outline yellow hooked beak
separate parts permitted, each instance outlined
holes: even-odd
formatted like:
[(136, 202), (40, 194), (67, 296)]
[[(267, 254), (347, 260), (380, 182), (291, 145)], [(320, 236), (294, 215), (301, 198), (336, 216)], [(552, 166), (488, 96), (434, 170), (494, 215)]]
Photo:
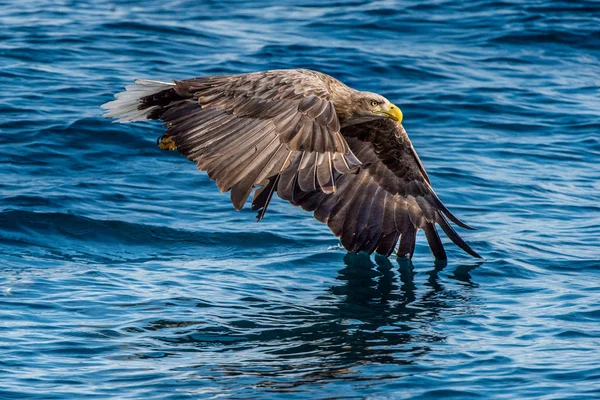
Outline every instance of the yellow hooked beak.
[(385, 113), (387, 117), (392, 119), (397, 122), (402, 123), (403, 117), (402, 111), (395, 105), (390, 103), (388, 110), (389, 111)]
[(396, 105), (389, 103), (387, 110), (378, 110), (372, 111), (375, 113), (382, 114), (386, 117), (398, 122), (401, 123), (403, 119), (403, 115), (401, 111)]

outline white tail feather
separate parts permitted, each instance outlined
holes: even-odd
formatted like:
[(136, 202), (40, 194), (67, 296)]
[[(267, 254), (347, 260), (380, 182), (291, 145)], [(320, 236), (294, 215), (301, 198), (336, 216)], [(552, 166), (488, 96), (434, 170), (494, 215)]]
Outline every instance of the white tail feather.
[(142, 97), (148, 96), (170, 88), (176, 85), (172, 83), (139, 79), (133, 84), (126, 86), (126, 91), (119, 93), (115, 95), (115, 100), (105, 103), (101, 107), (109, 111), (103, 115), (106, 118), (118, 118), (115, 122), (127, 123), (137, 121), (146, 120), (148, 115), (157, 107), (155, 106), (142, 110), (138, 110), (138, 106)]

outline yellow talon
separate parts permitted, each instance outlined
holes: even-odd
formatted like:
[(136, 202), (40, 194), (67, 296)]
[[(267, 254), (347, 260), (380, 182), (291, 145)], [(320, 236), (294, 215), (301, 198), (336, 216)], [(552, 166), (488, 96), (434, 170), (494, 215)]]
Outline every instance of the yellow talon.
[(159, 143), (158, 145), (160, 149), (165, 150), (172, 151), (177, 149), (176, 145), (171, 136), (164, 136), (159, 139)]

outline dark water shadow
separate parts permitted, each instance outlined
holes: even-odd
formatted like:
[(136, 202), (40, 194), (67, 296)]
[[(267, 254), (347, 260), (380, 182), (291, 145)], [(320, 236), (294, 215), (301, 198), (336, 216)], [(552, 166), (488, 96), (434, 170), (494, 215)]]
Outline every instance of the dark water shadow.
[[(337, 279), (341, 284), (330, 287), (329, 292), (341, 300), (329, 311), (336, 320), (352, 319), (360, 321), (360, 334), (343, 329), (338, 325), (339, 332), (330, 332), (340, 343), (350, 343), (353, 350), (346, 361), (411, 364), (416, 356), (426, 353), (432, 343), (441, 342), (447, 338), (444, 334), (428, 328), (434, 323), (444, 318), (444, 314), (467, 312), (470, 296), (459, 290), (447, 288), (439, 274), (446, 267), (446, 263), (435, 263), (430, 269), (425, 271), (427, 278), (420, 288), (415, 281), (417, 273), (411, 260), (403, 259), (391, 260), (385, 257), (371, 257), (361, 254), (347, 254), (344, 259), (345, 267), (339, 273)], [(469, 287), (474, 287), (468, 272), (479, 265), (459, 265), (450, 277)], [(374, 347), (372, 343), (381, 343)]]
[[(467, 314), (474, 311), (471, 301), (475, 296), (471, 292), (475, 286), (468, 272), (479, 265), (460, 265), (440, 278), (445, 264), (435, 264), (429, 269), (416, 271), (411, 261), (402, 259), (393, 260), (383, 257), (372, 258), (366, 255), (347, 254), (335, 284), (326, 290), (316, 303), (302, 308), (276, 306), (250, 310), (244, 317), (247, 321), (262, 321), (261, 328), (224, 334), (221, 341), (212, 336), (211, 346), (218, 342), (223, 346), (219, 351), (235, 354), (252, 349), (251, 355), (238, 355), (235, 362), (220, 362), (211, 369), (218, 374), (253, 377), (257, 386), (277, 391), (286, 391), (306, 384), (337, 379), (355, 381), (371, 380), (370, 375), (358, 372), (357, 367), (369, 365), (397, 365), (388, 376), (377, 374), (378, 379), (397, 378), (399, 374), (411, 373), (418, 360), (447, 339), (444, 328), (437, 329), (435, 325), (451, 316)], [(178, 343), (203, 347), (207, 351), (205, 341), (198, 340), (201, 329)]]

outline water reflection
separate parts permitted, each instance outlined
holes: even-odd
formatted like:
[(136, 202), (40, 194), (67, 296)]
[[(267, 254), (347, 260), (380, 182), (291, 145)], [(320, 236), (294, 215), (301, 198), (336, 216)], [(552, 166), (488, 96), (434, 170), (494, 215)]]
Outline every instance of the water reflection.
[[(370, 378), (357, 371), (357, 366), (368, 364), (374, 365), (389, 364), (408, 366), (430, 351), (434, 345), (447, 339), (444, 331), (436, 329), (436, 323), (449, 317), (470, 312), (472, 295), (468, 293), (473, 287), (469, 271), (478, 265), (458, 266), (449, 277), (461, 285), (452, 284), (446, 277), (439, 278), (445, 265), (435, 264), (425, 272), (416, 272), (411, 260), (393, 260), (383, 257), (371, 257), (364, 255), (348, 254), (334, 284), (314, 302), (299, 308), (297, 304), (273, 304), (258, 306), (254, 304), (246, 310), (236, 310), (235, 319), (243, 318), (251, 323), (252, 329), (228, 330), (227, 324), (215, 324), (201, 328), (196, 326), (184, 336), (162, 338), (170, 343), (193, 347), (214, 360), (212, 369), (216, 374), (243, 375), (258, 378), (257, 385), (277, 390), (286, 390), (306, 383), (330, 379), (361, 380)], [(207, 366), (208, 359), (192, 368)], [(214, 346), (222, 346), (218, 353)], [(231, 355), (226, 357), (217, 355), (224, 353)]]
[[(444, 334), (436, 331), (432, 324), (448, 314), (456, 315), (467, 311), (470, 296), (455, 289), (447, 289), (438, 275), (446, 267), (445, 263), (435, 263), (431, 269), (426, 272), (427, 278), (422, 287), (418, 288), (415, 282), (416, 273), (411, 260), (397, 259), (398, 275), (394, 271), (394, 266), (389, 258), (375, 256), (374, 261), (366, 255), (349, 254), (344, 258), (345, 268), (339, 271), (338, 279), (341, 284), (332, 287), (328, 290), (337, 296), (339, 302), (329, 312), (338, 322), (329, 334), (341, 348), (351, 347), (351, 359), (355, 361), (404, 364), (413, 362), (415, 355), (428, 351), (431, 343), (440, 342), (446, 339)], [(451, 277), (462, 282), (470, 282), (469, 271), (478, 265), (459, 266)]]
[[(356, 366), (390, 364), (409, 366), (432, 350), (433, 345), (447, 340), (444, 331), (435, 327), (437, 322), (455, 316), (471, 312), (472, 284), (469, 272), (478, 265), (461, 266), (439, 278), (444, 265), (435, 263), (427, 272), (416, 272), (411, 260), (393, 260), (383, 257), (371, 258), (365, 255), (347, 254), (335, 283), (312, 303), (306, 305), (273, 303), (252, 304), (246, 309), (232, 310), (232, 316), (220, 315), (221, 323), (201, 327), (196, 326), (182, 336), (162, 338), (172, 344), (191, 346), (213, 360), (211, 369), (215, 374), (244, 375), (259, 378), (257, 385), (283, 390), (310, 382), (334, 379), (355, 380), (370, 379), (357, 371)], [(231, 325), (222, 321), (235, 318), (238, 322), (238, 329), (231, 329)], [(239, 329), (240, 317), (248, 322), (248, 328)], [(192, 368), (207, 366), (208, 360), (204, 358), (203, 363)]]
[[(472, 296), (455, 289), (447, 289), (438, 275), (445, 267), (446, 263), (435, 263), (427, 273), (428, 277), (422, 288), (418, 288), (415, 282), (416, 273), (411, 260), (397, 259), (398, 275), (394, 271), (394, 265), (390, 259), (383, 257), (371, 258), (365, 255), (347, 254), (344, 259), (344, 267), (337, 278), (340, 283), (328, 289), (336, 301), (321, 309), (319, 317), (325, 321), (320, 322), (319, 338), (321, 343), (318, 347), (324, 356), (317, 362), (312, 362), (307, 373), (289, 384), (295, 386), (321, 379), (330, 379), (334, 377), (347, 380), (370, 379), (352, 371), (352, 367), (367, 364), (387, 364), (410, 365), (431, 350), (432, 344), (446, 340), (445, 334), (435, 329), (435, 322), (443, 319), (445, 315), (454, 315), (469, 312), (468, 301)], [(457, 267), (451, 278), (467, 284), (471, 286), (471, 278), (468, 272), (480, 264)], [(269, 382), (268, 386), (285, 389), (286, 384)], [(294, 340), (304, 340), (301, 335)], [(282, 361), (286, 356), (280, 353)]]

